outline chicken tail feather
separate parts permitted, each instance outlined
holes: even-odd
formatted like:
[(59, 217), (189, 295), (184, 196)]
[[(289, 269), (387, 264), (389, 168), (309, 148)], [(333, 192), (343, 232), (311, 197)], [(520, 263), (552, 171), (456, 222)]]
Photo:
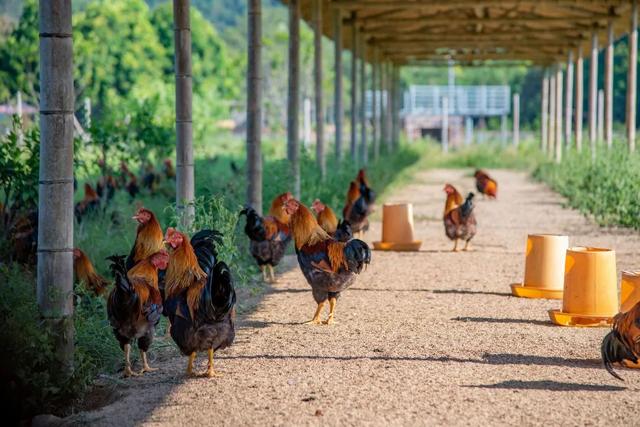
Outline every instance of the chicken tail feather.
[(613, 368), (613, 363), (620, 362), (624, 360), (629, 360), (637, 364), (637, 359), (631, 350), (627, 347), (618, 331), (612, 330), (603, 339), (601, 347), (601, 355), (605, 369), (614, 377), (619, 380), (624, 381), (624, 379), (617, 374)]
[(252, 240), (260, 242), (265, 240), (267, 233), (265, 227), (263, 219), (252, 207), (248, 206), (240, 212), (239, 216), (245, 215), (246, 217), (245, 234)]

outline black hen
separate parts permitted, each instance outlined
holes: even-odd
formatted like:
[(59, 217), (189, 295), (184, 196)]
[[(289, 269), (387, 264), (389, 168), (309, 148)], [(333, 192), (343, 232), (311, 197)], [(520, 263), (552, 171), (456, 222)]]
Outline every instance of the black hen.
[(347, 242), (353, 239), (353, 232), (349, 221), (345, 220), (341, 220), (338, 224), (336, 230), (333, 235), (333, 238), (341, 242)]

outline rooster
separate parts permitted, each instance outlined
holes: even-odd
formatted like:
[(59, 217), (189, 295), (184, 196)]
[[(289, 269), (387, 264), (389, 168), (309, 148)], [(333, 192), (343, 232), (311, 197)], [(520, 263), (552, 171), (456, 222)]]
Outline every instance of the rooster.
[(360, 192), (363, 196), (368, 205), (369, 210), (372, 210), (376, 197), (376, 193), (369, 187), (368, 181), (366, 177), (365, 169), (360, 169), (358, 173), (356, 181), (359, 185)]
[(193, 375), (193, 365), (197, 352), (208, 351), (208, 368), (205, 375), (211, 377), (220, 375), (214, 370), (213, 361), (214, 352), (232, 345), (235, 335), (235, 308), (236, 296), (229, 268), (225, 263), (218, 260), (215, 243), (221, 236), (217, 231), (203, 230), (195, 234), (190, 242), (184, 234), (170, 227), (167, 231), (165, 240), (170, 249), (170, 258), (166, 276), (166, 291), (165, 306), (171, 325), (171, 336), (184, 355), (188, 356), (187, 376)]
[(346, 203), (343, 209), (343, 218), (349, 222), (354, 233), (358, 233), (360, 236), (369, 229), (368, 215), (370, 212), (370, 208), (360, 190), (360, 186), (357, 181), (351, 181), (347, 196)]
[(489, 176), (485, 171), (479, 170), (475, 170), (474, 176), (476, 179), (476, 187), (479, 192), (485, 196), (494, 199), (498, 196), (497, 195), (498, 185), (496, 181)]
[(470, 241), (476, 233), (476, 220), (473, 211), (474, 206), (473, 203), (474, 194), (470, 192), (465, 201), (459, 204), (461, 198), (460, 195), (452, 185), (446, 184), (444, 191), (448, 194), (445, 205), (444, 222), (446, 235), (452, 240), (454, 240), (454, 246), (453, 251), (458, 251), (458, 240), (463, 240), (466, 242), (463, 250), (470, 250)]
[(262, 272), (263, 280), (267, 282), (267, 269), (269, 270), (269, 274), (271, 281), (275, 281), (274, 267), (277, 266), (284, 256), (286, 248), (291, 240), (291, 234), (289, 228), (289, 216), (284, 209), (284, 203), (292, 197), (291, 193), (287, 192), (279, 195), (273, 200), (269, 211), (269, 215), (263, 218), (251, 207), (247, 207), (240, 212), (240, 215), (246, 215), (245, 233), (250, 238), (250, 253), (253, 256)]
[(83, 216), (89, 212), (98, 208), (100, 203), (100, 198), (96, 192), (89, 183), (85, 183), (84, 188), (84, 198), (74, 206), (74, 211), (77, 221), (80, 222)]
[(163, 239), (163, 231), (154, 213), (148, 209), (140, 207), (132, 219), (138, 222), (136, 237), (134, 244), (126, 261), (126, 266), (128, 270), (132, 268), (139, 262), (164, 248)]
[(328, 317), (322, 324), (332, 324), (334, 320), (336, 303), (340, 293), (354, 283), (356, 277), (371, 260), (371, 250), (365, 242), (354, 238), (348, 242), (340, 242), (331, 237), (319, 226), (310, 210), (298, 201), (290, 198), (285, 204), (285, 208), (291, 216), (291, 226), (299, 265), (306, 279), (311, 286), (313, 296), (317, 306), (314, 316), (307, 324), (321, 324), (320, 315), (328, 299), (330, 309)]
[[(108, 318), (115, 336), (124, 352), (125, 360), (124, 377), (135, 376), (156, 370), (149, 366), (146, 354), (153, 340), (155, 328), (159, 321), (162, 313), (162, 300), (158, 287), (158, 271), (166, 269), (170, 257), (164, 249), (137, 263), (133, 268), (127, 270), (123, 256), (112, 256), (108, 258), (112, 263), (110, 267), (115, 279), (115, 286), (109, 296), (107, 303)], [(142, 369), (138, 374), (132, 371), (130, 357), (131, 342), (137, 340), (138, 347), (141, 353)]]
[(176, 176), (176, 173), (172, 163), (171, 159), (165, 159), (164, 162), (164, 171), (166, 178), (171, 180), (175, 180)]
[(114, 197), (117, 187), (117, 183), (114, 177), (111, 174), (100, 177), (96, 184), (96, 191), (99, 197), (104, 200), (109, 201)]
[(136, 176), (129, 169), (126, 163), (123, 161), (120, 166), (121, 174), (120, 179), (121, 183), (129, 194), (133, 200), (140, 191)]
[(339, 221), (331, 208), (327, 206), (318, 199), (317, 199), (312, 203), (312, 207), (316, 214), (316, 219), (318, 223), (327, 234), (339, 241), (345, 242), (354, 237), (349, 222), (345, 220)]
[(601, 347), (601, 353), (604, 366), (611, 375), (620, 380), (623, 380), (613, 369), (612, 363), (620, 363), (630, 367), (638, 367), (638, 360), (640, 357), (640, 303), (638, 303), (627, 312), (617, 314), (614, 318), (613, 327), (611, 331), (604, 337)]
[(91, 291), (97, 296), (101, 296), (105, 293), (108, 283), (106, 279), (105, 279), (96, 272), (93, 265), (86, 254), (81, 250), (75, 247), (73, 251), (74, 265), (74, 271), (77, 281), (83, 283), (86, 288)]
[(145, 167), (145, 170), (142, 176), (142, 181), (143, 187), (149, 190), (151, 194), (154, 194), (160, 181), (160, 175), (156, 172), (151, 164), (147, 164)]

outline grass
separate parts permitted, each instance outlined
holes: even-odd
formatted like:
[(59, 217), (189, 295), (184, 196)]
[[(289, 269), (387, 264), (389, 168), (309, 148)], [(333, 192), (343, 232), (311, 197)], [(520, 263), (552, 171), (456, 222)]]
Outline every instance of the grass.
[[(75, 372), (71, 381), (60, 384), (49, 370), (53, 356), (53, 346), (41, 326), (36, 301), (34, 272), (27, 268), (0, 264), (0, 320), (3, 324), (0, 337), (5, 347), (0, 366), (0, 388), (7, 392), (3, 400), (9, 404), (17, 420), (39, 413), (50, 412), (64, 414), (73, 400), (81, 395), (100, 373), (115, 374), (122, 365), (122, 355), (107, 320), (105, 299), (90, 295), (77, 285), (74, 293), (76, 341)], [(258, 277), (258, 270), (248, 253), (248, 240), (243, 232), (244, 222), (238, 223), (238, 213), (244, 204), (246, 183), (243, 141), (237, 137), (219, 135), (220, 145), (196, 146), (196, 228), (213, 227), (225, 234), (219, 257), (230, 265), (238, 288), (247, 288), (252, 295), (263, 290), (262, 283), (252, 278)], [(118, 191), (115, 197), (104, 210), (93, 212), (75, 225), (74, 245), (85, 251), (101, 274), (109, 278), (106, 257), (113, 254), (127, 254), (133, 244), (136, 226), (131, 216), (140, 204), (156, 212), (163, 228), (176, 225), (173, 181), (163, 182), (155, 195), (144, 193), (133, 202), (124, 191)], [(301, 160), (302, 177), (301, 200), (306, 204), (318, 197), (341, 213), (349, 182), (356, 177), (358, 166), (347, 159), (338, 165), (331, 156), (327, 160), (329, 173), (325, 180), (321, 180), (315, 162), (308, 153), (303, 152)], [(396, 152), (384, 156), (367, 167), (370, 182), (380, 194), (408, 180), (411, 172), (420, 162), (428, 147), (423, 143), (403, 146)], [(283, 157), (285, 144), (273, 140), (264, 142), (265, 153), (269, 153), (264, 162), (264, 210), (277, 194), (290, 190), (291, 179), (288, 162)], [(95, 182), (97, 167), (88, 167), (77, 176), (80, 180), (76, 200), (82, 199), (83, 181)], [(92, 153), (88, 153), (83, 161), (90, 162)]]

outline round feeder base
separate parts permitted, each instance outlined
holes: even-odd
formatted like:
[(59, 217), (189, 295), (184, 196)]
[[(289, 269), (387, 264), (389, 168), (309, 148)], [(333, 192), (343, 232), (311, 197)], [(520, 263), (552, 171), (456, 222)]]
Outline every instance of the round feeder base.
[(555, 324), (562, 326), (591, 327), (610, 327), (613, 321), (613, 317), (605, 316), (597, 316), (568, 313), (563, 312), (560, 310), (549, 310), (549, 314), (551, 321)]
[(511, 286), (512, 294), (517, 297), (527, 298), (544, 299), (563, 299), (563, 290), (559, 290), (526, 286), (520, 283), (515, 283), (510, 285)]
[(417, 241), (406, 243), (381, 242), (380, 242), (373, 242), (374, 249), (384, 251), (419, 251), (422, 243), (421, 241)]

